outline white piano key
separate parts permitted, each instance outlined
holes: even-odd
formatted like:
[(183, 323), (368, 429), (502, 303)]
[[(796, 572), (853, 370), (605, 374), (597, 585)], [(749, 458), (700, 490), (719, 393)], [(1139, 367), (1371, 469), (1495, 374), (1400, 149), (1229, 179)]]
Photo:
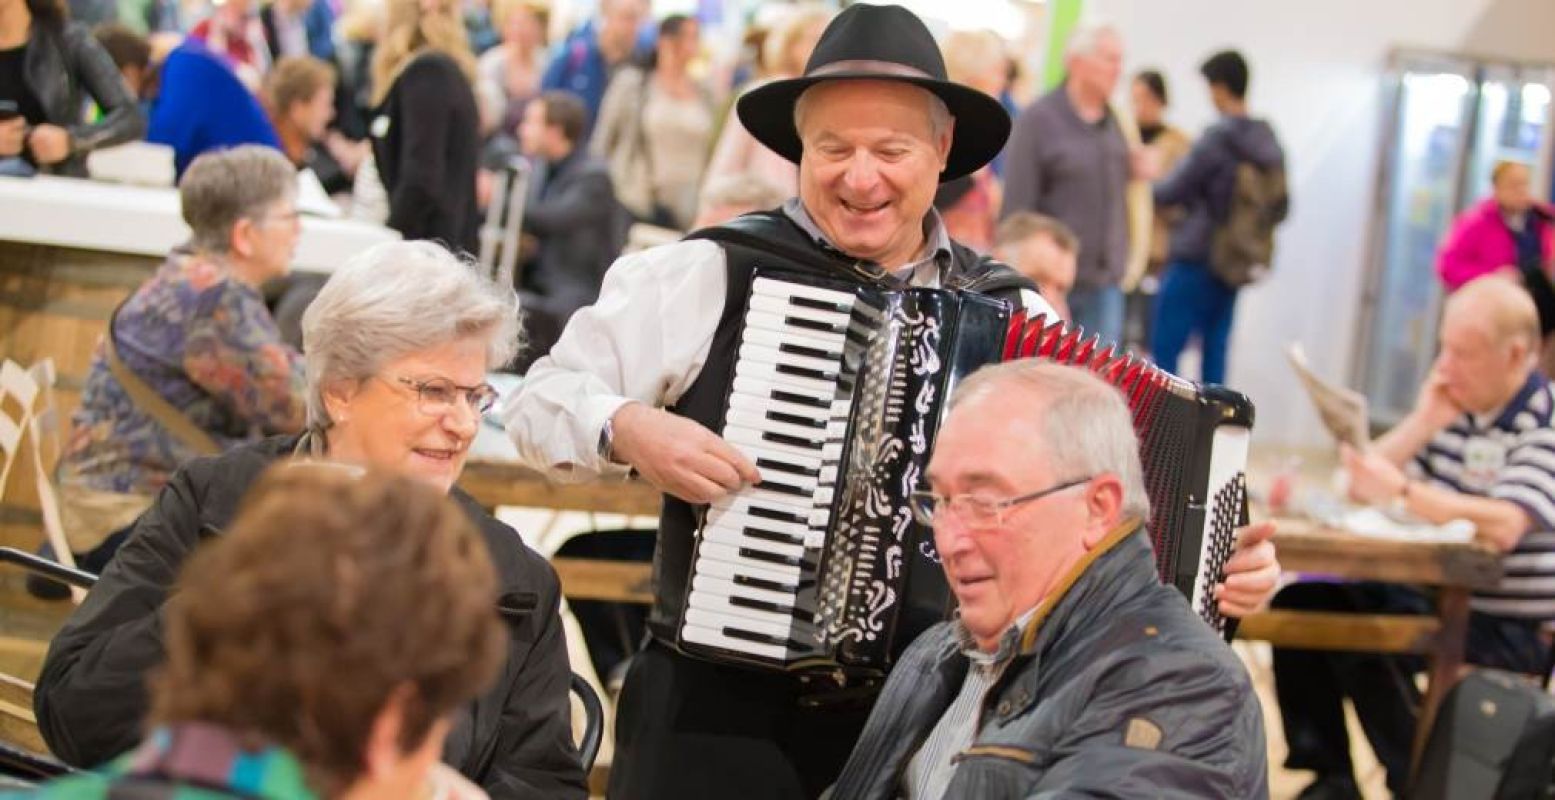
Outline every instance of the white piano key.
[(741, 344), (737, 355), (741, 362), (748, 361), (772, 364), (780, 364), (830, 374), (841, 374), (842, 367), (840, 359), (819, 357), (797, 353), (783, 352), (778, 349), (747, 342)]
[(796, 437), (823, 446), (828, 440), (841, 437), (845, 432), (845, 424), (828, 421), (825, 429), (814, 428), (769, 418), (766, 414), (731, 408), (726, 412), (726, 425), (751, 428), (766, 433)]
[[(804, 497), (762, 490), (758, 487), (748, 487), (737, 492), (720, 497), (711, 504), (710, 508), (720, 510), (750, 514), (753, 509), (775, 512), (787, 515), (808, 517), (816, 506), (812, 497)], [(772, 518), (757, 512), (754, 516), (760, 518)]]
[(716, 628), (690, 624), (685, 624), (680, 631), (683, 640), (706, 646), (732, 651), (766, 660), (777, 665), (785, 664), (789, 659), (789, 650), (781, 646), (751, 641), (728, 636), (723, 633), (721, 628)]
[(758, 570), (764, 573), (769, 572), (786, 577), (777, 578), (792, 583), (799, 583), (804, 577), (801, 568), (796, 566), (792, 567), (761, 560), (752, 559), (740, 554), (737, 547), (704, 541), (697, 546), (698, 562), (710, 560), (715, 561), (722, 561), (754, 572)]
[(752, 295), (775, 297), (804, 297), (815, 300), (842, 305), (853, 306), (856, 302), (856, 296), (852, 293), (810, 285), (786, 282), (764, 277), (756, 277), (752, 283)]
[(747, 548), (760, 550), (789, 558), (812, 559), (819, 558), (818, 554), (808, 553), (802, 544), (789, 544), (752, 536), (744, 532), (743, 528), (727, 528), (720, 526), (708, 526), (703, 533), (703, 540), (727, 545), (738, 548)]
[[(737, 373), (732, 385), (733, 392), (757, 398), (774, 398), (777, 391), (806, 398), (819, 403), (825, 403), (827, 409), (835, 405), (837, 392), (835, 387), (828, 387), (821, 389), (810, 387), (802, 387), (792, 388), (780, 386), (772, 381), (753, 375), (741, 375)], [(825, 411), (825, 408), (817, 407), (818, 411)]]
[(847, 338), (843, 332), (834, 330), (826, 331), (794, 326), (788, 323), (783, 316), (758, 310), (751, 310), (746, 315), (745, 322), (747, 329), (767, 330), (779, 333), (796, 343), (832, 349), (839, 349), (847, 346)]
[(728, 408), (764, 414), (769, 411), (792, 416), (818, 423), (832, 421), (834, 416), (831, 410), (765, 397), (759, 397), (741, 392), (732, 392), (729, 398)]
[(756, 608), (740, 603), (729, 597), (706, 593), (693, 592), (688, 595), (687, 610), (719, 615), (738, 621), (733, 626), (746, 630), (780, 636), (799, 642), (816, 642), (816, 627), (812, 621), (796, 616), (794, 611)]
[(846, 310), (819, 309), (808, 306), (794, 304), (787, 298), (753, 295), (750, 299), (747, 313), (758, 311), (779, 315), (787, 319), (806, 319), (844, 327), (851, 323), (852, 315)]
[[(695, 570), (696, 574), (733, 580), (737, 577), (760, 580), (786, 586), (797, 586), (799, 582), (789, 570), (780, 569), (775, 566), (762, 563), (738, 563), (714, 559), (704, 559), (699, 556)], [(701, 553), (700, 546), (697, 552)]]
[(692, 592), (728, 597), (744, 597), (765, 602), (790, 605), (802, 611), (813, 612), (813, 596), (808, 594), (793, 595), (762, 588), (739, 584), (728, 578), (699, 574), (693, 580)]
[(738, 614), (720, 609), (703, 607), (688, 607), (685, 611), (686, 622), (713, 628), (727, 627), (795, 641), (803, 645), (814, 641), (812, 633), (808, 643), (805, 636), (813, 631), (813, 627), (797, 621), (790, 616), (771, 612), (763, 612), (752, 609), (740, 609)]
[(750, 527), (795, 537), (802, 537), (810, 531), (809, 524), (788, 522), (750, 515), (742, 512), (725, 508), (710, 508), (708, 513), (704, 530), (716, 526), (737, 530)]
[(737, 363), (735, 376), (755, 378), (767, 382), (775, 389), (782, 390), (791, 388), (796, 391), (805, 391), (826, 394), (829, 400), (835, 396), (840, 381), (830, 377), (820, 377), (810, 374), (795, 374), (791, 371), (780, 370), (778, 365), (769, 363), (741, 361)]
[[(742, 425), (732, 425), (725, 428), (723, 438), (733, 443), (763, 447), (781, 453), (791, 454), (797, 457), (814, 458), (819, 457), (824, 461), (829, 459), (826, 445), (814, 446), (812, 444), (800, 445), (764, 437), (762, 430)], [(837, 455), (831, 458), (840, 457), (840, 446)]]
[(786, 345), (797, 345), (813, 349), (826, 351), (831, 359), (841, 358), (847, 351), (847, 346), (833, 348), (823, 347), (796, 341), (782, 332), (762, 328), (748, 327), (742, 331), (740, 343), (776, 349)]

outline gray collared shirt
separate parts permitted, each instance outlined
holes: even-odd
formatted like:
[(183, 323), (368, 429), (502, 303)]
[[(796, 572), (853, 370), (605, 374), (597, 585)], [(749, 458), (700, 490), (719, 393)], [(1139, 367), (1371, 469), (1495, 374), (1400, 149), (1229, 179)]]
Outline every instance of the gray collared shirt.
[[(951, 239), (938, 211), (931, 207), (924, 220), (925, 247), (914, 261), (892, 271), (893, 275), (909, 285), (931, 287), (938, 287), (952, 260)], [(781, 210), (819, 245), (835, 252), (841, 252), (825, 235), (796, 196), (785, 202)]]
[(955, 627), (959, 650), (970, 662), (961, 690), (943, 714), (910, 762), (902, 778), (902, 797), (906, 800), (937, 800), (943, 796), (955, 772), (954, 756), (972, 745), (976, 735), (982, 708), (988, 692), (995, 686), (1018, 652), (1023, 629), (1035, 613), (1035, 608), (1022, 615), (1000, 638), (998, 649), (991, 654), (979, 649), (973, 637), (958, 618)]

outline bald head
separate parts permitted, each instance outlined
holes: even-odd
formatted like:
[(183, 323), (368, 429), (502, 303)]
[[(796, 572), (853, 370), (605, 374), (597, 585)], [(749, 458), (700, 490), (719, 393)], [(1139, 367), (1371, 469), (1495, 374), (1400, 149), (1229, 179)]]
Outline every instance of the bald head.
[(1448, 299), (1440, 331), (1440, 350), (1434, 368), (1434, 376), (1441, 381), (1449, 396), (1460, 408), (1475, 413), (1488, 413), (1506, 405), (1522, 387), (1536, 366), (1541, 340), (1537, 310), (1530, 296), (1521, 285), (1506, 277), (1492, 274), (1468, 283)]
[(1537, 350), (1541, 338), (1537, 309), (1528, 291), (1514, 280), (1498, 275), (1490, 275), (1470, 282), (1449, 297), (1443, 316), (1483, 328), (1495, 345), (1521, 343), (1532, 351)]

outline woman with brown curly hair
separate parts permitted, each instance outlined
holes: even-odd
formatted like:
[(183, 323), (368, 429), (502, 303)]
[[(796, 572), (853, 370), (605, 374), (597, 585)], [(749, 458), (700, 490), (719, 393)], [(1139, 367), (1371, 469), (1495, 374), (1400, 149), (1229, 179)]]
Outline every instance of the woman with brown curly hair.
[(167, 662), (152, 679), (151, 733), (142, 744), (98, 773), (69, 779), (44, 789), (44, 797), (108, 798), (133, 785), (136, 798), (178, 798), (186, 788), (199, 788), (201, 797), (370, 798), (386, 800), (430, 797), (439, 772), (437, 763), (455, 711), (492, 683), (502, 662), (506, 635), (498, 614), (495, 572), (478, 534), (460, 509), (434, 488), (407, 476), (320, 464), (294, 464), (271, 469), (246, 499), (230, 533), (190, 558), (166, 607)]

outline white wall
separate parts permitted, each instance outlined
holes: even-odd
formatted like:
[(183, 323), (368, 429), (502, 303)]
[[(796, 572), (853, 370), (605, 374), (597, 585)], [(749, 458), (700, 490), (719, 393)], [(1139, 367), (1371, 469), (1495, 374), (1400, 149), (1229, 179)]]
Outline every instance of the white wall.
[(1286, 149), (1293, 204), (1292, 216), (1280, 232), (1273, 277), (1242, 293), (1233, 335), (1229, 383), (1250, 395), (1259, 409), (1255, 441), (1305, 447), (1322, 446), (1328, 440), (1283, 358), (1286, 341), (1300, 340), (1320, 374), (1347, 382), (1359, 341), (1360, 302), (1374, 202), (1384, 116), (1382, 76), (1387, 54), (1398, 46), (1555, 62), (1555, 1), (1542, 0), (1088, 0), (1087, 12), (1116, 24), (1125, 37), (1129, 72), (1149, 65), (1164, 70), (1172, 93), (1171, 119), (1193, 133), (1214, 120), (1198, 65), (1210, 52), (1227, 47), (1240, 48), (1252, 66), (1250, 101), (1255, 115), (1270, 117)]

